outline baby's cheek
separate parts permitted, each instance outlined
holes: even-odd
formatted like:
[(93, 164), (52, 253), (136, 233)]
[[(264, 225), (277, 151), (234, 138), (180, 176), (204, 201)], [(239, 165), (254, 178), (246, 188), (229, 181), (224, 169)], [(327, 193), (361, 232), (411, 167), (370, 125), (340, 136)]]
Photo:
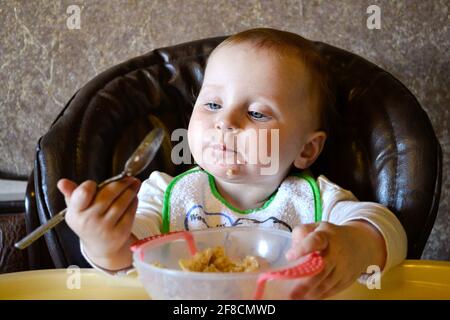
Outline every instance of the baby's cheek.
[(205, 151), (207, 144), (210, 139), (214, 139), (213, 135), (214, 131), (210, 129), (205, 128), (202, 122), (198, 121), (194, 122), (191, 122), (189, 126), (188, 133), (188, 138), (189, 148), (194, 159), (200, 165), (205, 159)]
[(279, 129), (272, 129), (267, 132), (267, 138), (266, 136), (268, 146), (267, 147), (267, 153), (273, 157), (274, 156), (279, 156), (280, 145), (281, 143), (280, 138)]
[(262, 131), (260, 135), (262, 139), (259, 142), (259, 148), (269, 157), (273, 160), (277, 159), (280, 163), (283, 152), (282, 152), (285, 147), (285, 142), (283, 142), (281, 136), (280, 138), (280, 133), (279, 129), (271, 129), (266, 131)]
[(188, 142), (190, 150), (195, 159), (201, 149), (201, 142), (199, 133), (199, 129), (194, 126), (190, 126), (188, 132)]
[(246, 158), (250, 164), (267, 165), (269, 160), (275, 157), (279, 158), (280, 144), (278, 129), (250, 129), (240, 135), (238, 141), (238, 149), (241, 153), (245, 152)]
[(280, 135), (278, 147), (278, 151), (277, 152), (272, 144), (272, 154), (279, 153), (279, 165), (282, 170), (284, 170), (291, 166), (295, 159), (300, 153), (300, 148), (299, 137), (293, 133), (289, 136), (283, 137), (280, 132)]

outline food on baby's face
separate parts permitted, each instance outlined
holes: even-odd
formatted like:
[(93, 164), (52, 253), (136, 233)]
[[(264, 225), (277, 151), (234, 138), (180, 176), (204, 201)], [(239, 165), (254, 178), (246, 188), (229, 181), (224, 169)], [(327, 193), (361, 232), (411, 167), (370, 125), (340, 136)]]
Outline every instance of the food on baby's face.
[(208, 248), (195, 254), (191, 259), (180, 259), (179, 262), (180, 267), (185, 271), (198, 272), (252, 272), (258, 270), (259, 266), (259, 263), (256, 257), (252, 256), (247, 256), (240, 261), (233, 261), (225, 255), (224, 247)]

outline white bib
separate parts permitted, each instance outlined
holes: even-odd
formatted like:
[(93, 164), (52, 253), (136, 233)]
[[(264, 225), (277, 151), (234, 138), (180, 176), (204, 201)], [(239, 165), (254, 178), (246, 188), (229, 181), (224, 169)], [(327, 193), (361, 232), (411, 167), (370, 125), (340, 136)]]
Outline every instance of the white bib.
[(258, 226), (281, 229), (289, 231), (300, 224), (317, 222), (321, 221), (321, 204), (319, 188), (314, 178), (304, 173), (288, 176), (262, 207), (248, 210), (239, 210), (227, 202), (219, 193), (216, 188), (214, 177), (200, 167), (195, 167), (175, 177), (169, 184), (164, 194), (162, 233), (166, 233), (170, 231), (195, 230), (210, 228), (249, 225), (257, 224)]

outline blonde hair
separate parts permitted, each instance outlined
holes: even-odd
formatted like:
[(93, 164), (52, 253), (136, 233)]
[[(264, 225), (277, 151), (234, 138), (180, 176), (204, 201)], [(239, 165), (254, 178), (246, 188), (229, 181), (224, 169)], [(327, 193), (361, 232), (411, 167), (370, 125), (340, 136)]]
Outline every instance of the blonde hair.
[(319, 111), (319, 129), (328, 133), (330, 130), (329, 110), (334, 107), (335, 99), (326, 61), (316, 48), (313, 42), (294, 33), (268, 28), (256, 28), (243, 31), (230, 36), (223, 41), (213, 50), (208, 59), (212, 57), (217, 51), (226, 46), (241, 44), (248, 44), (257, 49), (265, 49), (271, 51), (278, 57), (288, 54), (295, 54), (304, 65), (308, 71), (311, 77), (311, 86), (310, 91), (317, 95)]

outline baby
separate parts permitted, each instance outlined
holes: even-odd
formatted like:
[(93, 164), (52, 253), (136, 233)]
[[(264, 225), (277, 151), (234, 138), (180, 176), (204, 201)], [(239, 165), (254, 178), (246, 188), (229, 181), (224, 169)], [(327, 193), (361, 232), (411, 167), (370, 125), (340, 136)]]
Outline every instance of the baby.
[[(318, 275), (300, 280), (291, 296), (298, 299), (319, 299), (331, 296), (344, 289), (365, 274), (369, 266), (378, 266), (383, 272), (402, 262), (406, 255), (406, 235), (399, 221), (388, 209), (376, 203), (360, 202), (349, 192), (332, 183), (323, 176), (313, 178), (307, 170), (315, 161), (323, 149), (328, 132), (328, 117), (333, 101), (324, 60), (309, 41), (295, 34), (272, 29), (252, 29), (231, 36), (214, 49), (208, 60), (203, 83), (195, 104), (188, 129), (188, 142), (197, 166), (174, 178), (156, 170), (141, 184), (136, 178), (125, 178), (97, 190), (96, 182), (86, 181), (78, 186), (70, 180), (62, 179), (58, 182), (58, 188), (64, 195), (68, 207), (66, 222), (80, 238), (82, 253), (94, 267), (114, 274), (131, 268), (132, 258), (129, 246), (138, 239), (163, 232), (250, 224), (292, 231), (292, 246), (286, 256), (292, 260), (319, 250), (327, 263), (325, 269)], [(271, 163), (249, 155), (254, 145), (267, 149)]]

